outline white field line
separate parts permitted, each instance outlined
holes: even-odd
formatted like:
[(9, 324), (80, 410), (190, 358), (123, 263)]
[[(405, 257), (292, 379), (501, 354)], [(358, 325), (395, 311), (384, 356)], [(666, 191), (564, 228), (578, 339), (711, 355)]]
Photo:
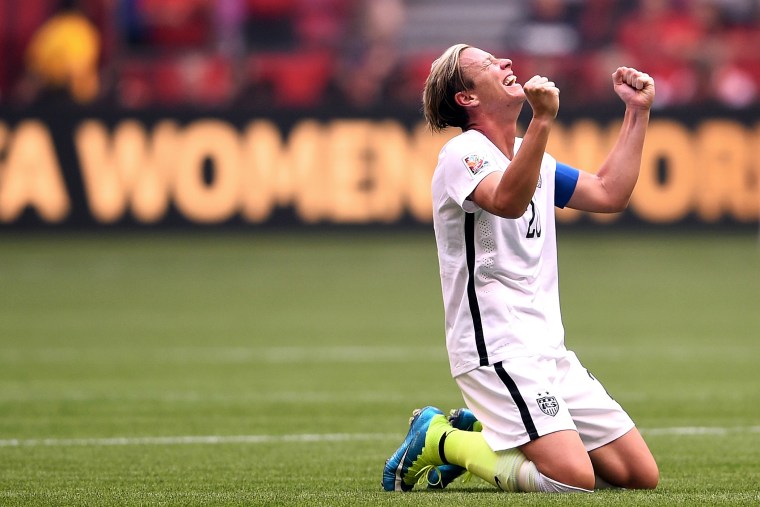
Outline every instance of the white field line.
[[(202, 436), (127, 437), (105, 438), (45, 439), (10, 439), (0, 440), (0, 447), (64, 447), (156, 445), (223, 444), (250, 444), (336, 442), (359, 441), (384, 441), (400, 439), (400, 435), (388, 433), (335, 433), (332, 434), (251, 435), (223, 436), (218, 435)], [(760, 426), (751, 426), (747, 427), (680, 427), (639, 429), (646, 436), (722, 436), (734, 434), (760, 433)]]
[(687, 436), (712, 435), (744, 434), (751, 433), (760, 433), (760, 426), (751, 426), (747, 427), (682, 427), (639, 429), (643, 435), (652, 436), (666, 435)]
[(280, 435), (244, 435), (222, 436), (218, 435), (202, 436), (129, 437), (102, 438), (50, 439), (16, 439), (0, 440), (0, 447), (69, 446), (120, 446), (143, 445), (175, 445), (198, 444), (256, 444), (296, 442), (300, 443), (321, 442), (363, 441), (397, 439), (400, 437), (396, 434), (364, 434), (338, 433), (336, 434), (302, 434)]

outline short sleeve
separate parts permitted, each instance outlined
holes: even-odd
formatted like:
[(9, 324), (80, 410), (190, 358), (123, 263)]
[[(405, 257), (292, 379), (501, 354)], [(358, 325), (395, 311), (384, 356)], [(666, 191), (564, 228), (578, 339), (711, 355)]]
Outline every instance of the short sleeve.
[(575, 190), (579, 176), (579, 170), (567, 165), (557, 162), (555, 172), (555, 189), (554, 202), (556, 207), (563, 208), (567, 205)]
[(467, 212), (475, 212), (478, 208), (474, 202), (467, 200), (480, 182), (489, 174), (495, 171), (504, 170), (499, 167), (490, 150), (478, 146), (466, 148), (460, 145), (448, 152), (446, 156), (445, 169), (446, 192)]

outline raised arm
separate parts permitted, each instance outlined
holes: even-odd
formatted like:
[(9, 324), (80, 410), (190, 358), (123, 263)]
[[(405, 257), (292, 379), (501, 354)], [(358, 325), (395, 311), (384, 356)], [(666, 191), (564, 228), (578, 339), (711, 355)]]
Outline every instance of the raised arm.
[(493, 214), (506, 218), (518, 218), (524, 214), (535, 191), (548, 138), (559, 108), (559, 90), (553, 82), (544, 77), (534, 76), (524, 86), (525, 95), (533, 111), (533, 117), (526, 131), (519, 151), (513, 158), (508, 168), (504, 173), (496, 172), (489, 175), (478, 185), (472, 195), (473, 201), (481, 208)]
[(648, 125), (650, 110), (655, 94), (654, 81), (649, 75), (627, 67), (620, 67), (612, 74), (614, 90), (626, 105), (624, 119), (617, 141), (599, 170), (596, 174), (581, 171), (575, 191), (567, 204), (570, 208), (593, 212), (619, 212), (626, 208), (638, 178), (646, 130)]

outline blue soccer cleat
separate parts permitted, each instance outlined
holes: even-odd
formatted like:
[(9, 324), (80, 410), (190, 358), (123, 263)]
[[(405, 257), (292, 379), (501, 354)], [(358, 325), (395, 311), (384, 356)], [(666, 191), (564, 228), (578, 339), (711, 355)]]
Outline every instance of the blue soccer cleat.
[(410, 421), (410, 428), (402, 444), (386, 462), (383, 473), (382, 486), (385, 491), (410, 491), (418, 481), (426, 481), (429, 471), (443, 464), (439, 454), (438, 446), (442, 436), (453, 428), (441, 410), (429, 406), (422, 409), (415, 410)]
[(468, 431), (482, 431), (482, 425), (471, 411), (468, 408), (452, 409), (448, 418), (451, 425), (456, 429)]

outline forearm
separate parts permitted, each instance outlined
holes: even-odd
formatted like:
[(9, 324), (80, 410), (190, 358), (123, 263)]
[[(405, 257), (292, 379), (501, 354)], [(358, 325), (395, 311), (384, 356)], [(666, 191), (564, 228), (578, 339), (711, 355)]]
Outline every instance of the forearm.
[(508, 169), (503, 175), (500, 182), (495, 191), (494, 201), (498, 203), (505, 209), (501, 211), (512, 218), (520, 217), (526, 210), (535, 191), (544, 154), (553, 122), (553, 118), (534, 118), (529, 125), (523, 138), (520, 148), (511, 161)]
[(649, 121), (649, 109), (635, 108), (627, 108), (624, 117), (618, 138), (613, 148), (597, 173), (600, 182), (607, 194), (614, 211), (624, 208), (630, 198), (638, 178), (640, 168), (645, 137)]

